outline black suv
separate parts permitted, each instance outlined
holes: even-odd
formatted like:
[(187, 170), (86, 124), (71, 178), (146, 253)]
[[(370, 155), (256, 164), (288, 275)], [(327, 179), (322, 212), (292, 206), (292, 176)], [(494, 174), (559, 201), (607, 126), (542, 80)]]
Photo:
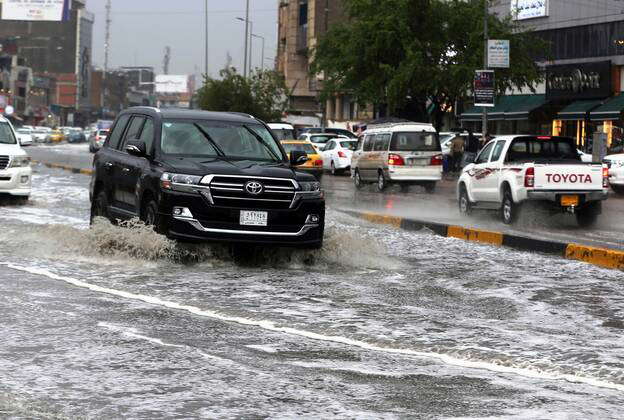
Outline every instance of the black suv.
[(188, 241), (209, 241), (317, 248), (322, 246), (324, 231), (325, 203), (320, 184), (313, 176), (293, 169), (308, 160), (305, 152), (292, 152), (290, 158), (265, 124), (249, 115), (243, 114), (136, 107), (123, 111), (117, 118), (103, 147), (94, 157), (94, 172), (91, 184), (91, 217), (105, 217), (112, 221), (139, 218), (170, 238)]

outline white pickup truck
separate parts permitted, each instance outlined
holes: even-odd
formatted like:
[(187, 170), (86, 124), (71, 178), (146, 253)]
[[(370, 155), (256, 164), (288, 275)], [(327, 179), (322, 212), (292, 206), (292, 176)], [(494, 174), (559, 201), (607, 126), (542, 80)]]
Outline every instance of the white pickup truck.
[(459, 179), (457, 194), (460, 213), (466, 215), (470, 214), (473, 208), (495, 209), (500, 210), (502, 221), (507, 224), (515, 223), (524, 203), (530, 201), (546, 202), (555, 211), (574, 213), (580, 226), (586, 227), (595, 223), (602, 209), (602, 201), (608, 198), (608, 168), (602, 164), (583, 163), (578, 153), (573, 139), (565, 137), (517, 135), (498, 136), (490, 142), (479, 153), (474, 162), (465, 167)]

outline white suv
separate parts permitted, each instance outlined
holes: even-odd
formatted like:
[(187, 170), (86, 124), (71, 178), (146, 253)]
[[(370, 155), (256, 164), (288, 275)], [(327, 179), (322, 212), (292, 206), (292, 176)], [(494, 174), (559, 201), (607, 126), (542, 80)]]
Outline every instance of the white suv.
[(30, 165), (30, 158), (22, 148), (17, 140), (17, 137), (13, 128), (9, 121), (0, 116), (0, 194), (15, 197), (23, 201), (27, 201), (31, 192), (31, 185), (32, 171)]

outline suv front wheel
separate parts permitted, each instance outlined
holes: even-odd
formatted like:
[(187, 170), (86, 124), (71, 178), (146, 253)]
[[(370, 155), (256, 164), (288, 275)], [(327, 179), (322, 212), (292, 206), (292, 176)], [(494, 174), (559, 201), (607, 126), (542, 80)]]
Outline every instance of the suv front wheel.
[(108, 209), (108, 199), (106, 194), (104, 191), (100, 191), (96, 196), (95, 200), (93, 202), (91, 211), (90, 224), (92, 225), (96, 217), (102, 217), (110, 220)]
[(143, 209), (141, 218), (145, 225), (149, 226), (153, 226), (154, 230), (158, 233), (163, 234), (166, 230), (164, 220), (160, 214), (159, 214), (157, 201), (153, 200), (149, 200), (145, 205)]

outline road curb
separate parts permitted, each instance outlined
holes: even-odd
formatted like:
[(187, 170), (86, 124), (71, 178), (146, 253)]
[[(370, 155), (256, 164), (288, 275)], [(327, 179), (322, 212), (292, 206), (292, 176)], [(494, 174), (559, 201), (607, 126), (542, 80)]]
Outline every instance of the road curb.
[(52, 163), (42, 162), (33, 160), (32, 162), (36, 164), (41, 164), (49, 168), (61, 169), (67, 171), (78, 174), (88, 175), (92, 175), (94, 170), (90, 169), (84, 169), (72, 167), (67, 165)]
[(440, 236), (461, 239), (467, 241), (480, 243), (526, 251), (558, 256), (568, 259), (584, 262), (605, 268), (624, 270), (624, 251), (602, 248), (596, 248), (578, 244), (539, 239), (497, 232), (489, 231), (408, 218), (365, 212), (346, 210), (338, 210), (344, 213), (376, 224), (387, 225), (409, 231), (416, 231), (428, 229)]

